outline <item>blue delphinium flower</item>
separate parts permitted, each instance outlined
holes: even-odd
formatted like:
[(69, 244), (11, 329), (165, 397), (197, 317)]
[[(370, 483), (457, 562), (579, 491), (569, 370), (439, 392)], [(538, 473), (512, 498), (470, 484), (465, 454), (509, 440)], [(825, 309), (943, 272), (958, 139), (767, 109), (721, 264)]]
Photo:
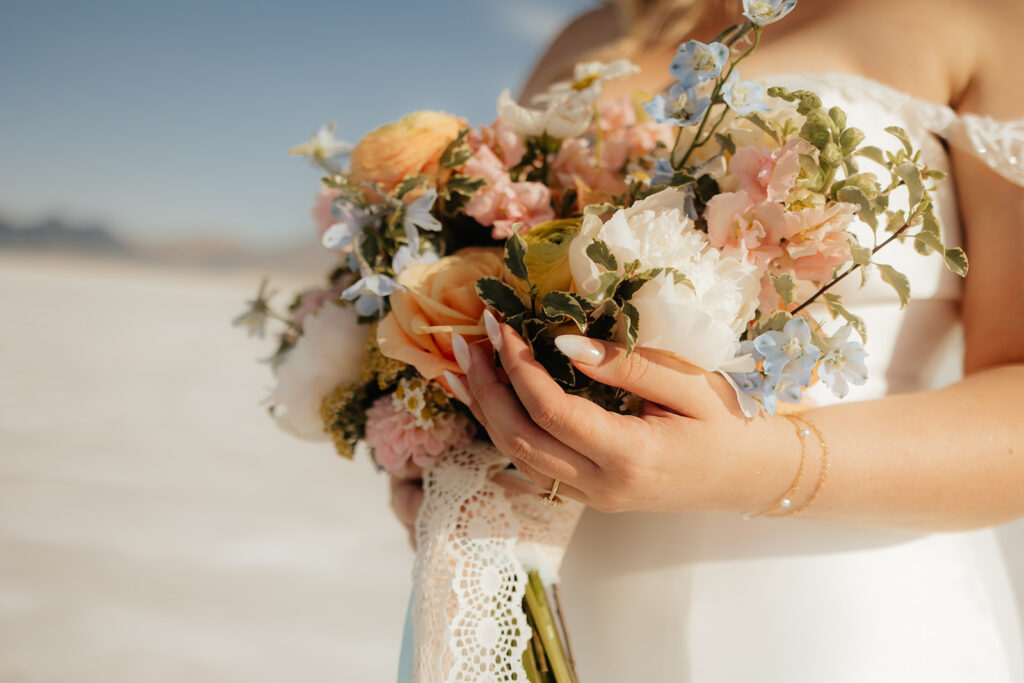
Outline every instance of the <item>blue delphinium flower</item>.
[(694, 88), (686, 88), (680, 83), (676, 83), (670, 90), (667, 98), (663, 95), (658, 95), (643, 105), (646, 112), (657, 122), (680, 126), (687, 126), (698, 123), (710, 106), (710, 97), (700, 97)]
[(758, 84), (750, 81), (739, 81), (738, 73), (734, 71), (723, 86), (721, 91), (723, 98), (730, 108), (738, 114), (743, 116), (756, 112), (765, 113), (769, 111), (770, 107), (764, 100), (766, 93), (765, 88)]
[(770, 375), (765, 377), (762, 385), (761, 400), (765, 410), (770, 415), (775, 415), (777, 408), (777, 401), (781, 400), (792, 404), (798, 404), (802, 397), (803, 389), (812, 381), (810, 372), (793, 374), (785, 373), (778, 375)]
[(435, 262), (439, 259), (439, 255), (435, 251), (429, 250), (418, 254), (413, 252), (411, 248), (407, 245), (403, 245), (396, 252), (392, 260), (392, 269), (397, 277), (403, 270), (412, 265), (429, 265)]
[(410, 246), (414, 252), (418, 252), (419, 244), (419, 238), (418, 229), (434, 232), (440, 231), (442, 226), (439, 220), (430, 213), (438, 195), (436, 190), (431, 189), (404, 207), (403, 226)]
[(679, 81), (686, 88), (691, 88), (701, 83), (718, 77), (729, 56), (730, 49), (722, 43), (714, 42), (709, 45), (695, 40), (691, 40), (680, 45), (677, 54), (670, 64), (669, 70), (671, 75)]
[(787, 15), (797, 5), (797, 0), (743, 0), (743, 15), (756, 25), (763, 26), (776, 22)]
[(770, 331), (762, 334), (753, 341), (754, 346), (764, 358), (764, 371), (766, 375), (775, 376), (788, 372), (810, 373), (821, 354), (821, 350), (811, 342), (811, 330), (803, 318), (797, 317), (787, 322), (782, 331)]
[(651, 179), (652, 185), (666, 185), (672, 182), (674, 174), (674, 170), (668, 158), (656, 159), (653, 169), (654, 173)]
[(338, 200), (332, 207), (332, 213), (338, 220), (324, 232), (321, 239), (323, 246), (332, 249), (344, 249), (351, 245), (369, 219), (369, 214), (347, 202)]
[(343, 298), (350, 301), (355, 300), (355, 307), (358, 314), (362, 316), (368, 316), (378, 313), (383, 315), (384, 303), (384, 298), (403, 287), (387, 275), (379, 274), (366, 275), (346, 289), (342, 294)]
[(831, 392), (839, 398), (844, 398), (849, 391), (849, 384), (863, 385), (866, 381), (868, 373), (865, 361), (867, 353), (863, 346), (857, 341), (847, 341), (853, 328), (847, 324), (827, 341), (827, 351), (822, 360), (819, 370), (819, 375)]

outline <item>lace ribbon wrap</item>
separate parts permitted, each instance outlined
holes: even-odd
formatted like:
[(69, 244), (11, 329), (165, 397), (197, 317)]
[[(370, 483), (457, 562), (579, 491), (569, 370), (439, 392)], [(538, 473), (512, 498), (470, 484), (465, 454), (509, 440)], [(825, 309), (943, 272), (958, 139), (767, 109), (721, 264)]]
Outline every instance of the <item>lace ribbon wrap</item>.
[(529, 568), (538, 570), (545, 583), (556, 581), (562, 558), (584, 506), (568, 499), (558, 508), (544, 503), (536, 494), (516, 492), (493, 481), (511, 462), (490, 445), (478, 442), (443, 456), (437, 465), (424, 473), (424, 501), (415, 527), (418, 547), (413, 576), (414, 681), (418, 683), (501, 683), (527, 680), (521, 657), (532, 635), (522, 606)]

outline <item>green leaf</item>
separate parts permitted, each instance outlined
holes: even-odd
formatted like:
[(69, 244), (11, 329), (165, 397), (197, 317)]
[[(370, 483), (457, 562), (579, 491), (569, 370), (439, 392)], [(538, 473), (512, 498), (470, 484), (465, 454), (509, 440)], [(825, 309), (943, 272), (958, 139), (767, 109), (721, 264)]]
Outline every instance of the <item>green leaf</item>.
[(772, 282), (777, 293), (785, 306), (789, 306), (793, 302), (797, 287), (796, 282), (790, 274), (786, 273), (779, 276), (771, 276)]
[(491, 277), (485, 277), (479, 279), (476, 283), (477, 294), (484, 303), (498, 311), (503, 318), (508, 318), (523, 312), (526, 308), (514, 290), (497, 278)]
[(883, 280), (893, 288), (899, 297), (901, 308), (905, 307), (910, 298), (910, 285), (908, 277), (890, 265), (885, 264), (875, 263)]
[(534, 355), (537, 360), (545, 369), (551, 377), (564, 387), (570, 389), (575, 387), (577, 383), (577, 374), (571, 362), (552, 342), (539, 337), (534, 347)]
[(889, 212), (887, 221), (886, 232), (891, 233), (895, 233), (907, 223), (905, 213), (901, 210), (894, 212)]
[(466, 138), (470, 129), (462, 129), (459, 133), (457, 137), (448, 144), (442, 153), (439, 162), (440, 168), (454, 168), (462, 165), (472, 157), (473, 153), (466, 143)]
[(922, 230), (914, 235), (914, 245), (917, 252), (923, 255), (927, 255), (935, 251), (942, 253), (944, 252), (944, 247), (940, 239), (933, 233)]
[(903, 128), (896, 126), (892, 126), (885, 128), (885, 131), (897, 138), (902, 144), (905, 150), (907, 155), (912, 155), (914, 150), (908, 134)]
[(945, 250), (944, 255), (944, 259), (948, 269), (958, 275), (963, 276), (967, 274), (969, 265), (967, 257), (963, 249), (958, 247)]
[(757, 325), (757, 330), (758, 334), (769, 331), (781, 331), (785, 325), (793, 317), (788, 311), (782, 310), (774, 313), (768, 318)]
[(598, 285), (594, 291), (585, 298), (594, 303), (600, 302), (611, 297), (623, 277), (622, 275), (615, 271), (610, 271), (599, 274), (598, 278)]
[(925, 172), (925, 176), (930, 179), (938, 181), (943, 181), (947, 179), (948, 175), (947, 173), (941, 170), (937, 169), (929, 169)]
[(445, 184), (442, 191), (443, 195), (446, 199), (450, 199), (452, 194), (458, 194), (468, 198), (473, 196), (480, 189), (487, 185), (487, 181), (480, 177), (473, 177), (461, 175), (455, 175)]
[(695, 292), (695, 287), (691, 280), (682, 272), (675, 268), (664, 268), (665, 272), (672, 275), (675, 285), (684, 285), (690, 289), (690, 290)]
[(664, 272), (664, 268), (654, 268), (633, 275), (627, 278), (620, 283), (615, 293), (615, 298), (621, 301), (627, 301), (631, 299), (639, 289), (643, 287), (648, 282)]
[(604, 202), (605, 203), (591, 204), (586, 206), (583, 211), (583, 215), (601, 215), (613, 212), (619, 208), (615, 205), (610, 203)]
[(864, 247), (858, 244), (851, 244), (851, 254), (854, 264), (861, 266), (866, 266), (870, 261), (872, 254), (872, 249), (868, 247)]
[(401, 199), (409, 192), (424, 183), (428, 178), (427, 176), (421, 174), (404, 179), (397, 187), (395, 191), (395, 197)]
[(888, 165), (883, 151), (877, 147), (873, 146), (867, 146), (859, 148), (856, 152), (856, 155), (865, 157), (881, 165), (886, 166)]
[(729, 134), (724, 134), (715, 132), (715, 137), (721, 146), (723, 150), (727, 152), (731, 155), (736, 153), (737, 148), (735, 142)]
[(504, 262), (511, 274), (520, 279), (529, 282), (528, 270), (525, 264), (526, 246), (525, 242), (517, 232), (514, 232), (506, 241), (505, 245)]
[(594, 240), (585, 250), (589, 258), (596, 264), (603, 267), (607, 270), (615, 272), (618, 268), (618, 260), (612, 252), (608, 244), (601, 240)]
[(908, 189), (909, 195), (909, 205), (912, 211), (920, 202), (924, 193), (924, 187), (920, 168), (915, 164), (907, 162), (899, 165), (892, 171), (896, 176), (903, 180)]
[(554, 291), (546, 294), (541, 301), (543, 314), (556, 323), (566, 317), (574, 321), (582, 333), (587, 327), (588, 318), (587, 311), (593, 309), (592, 305), (576, 295), (566, 292)]
[(836, 196), (839, 201), (857, 205), (859, 207), (858, 216), (866, 223), (871, 226), (873, 230), (877, 230), (877, 217), (873, 210), (871, 203), (861, 188), (851, 185), (847, 185), (842, 187), (837, 191)]
[(826, 308), (833, 317), (841, 317), (851, 324), (851, 325), (866, 344), (866, 325), (861, 317), (853, 313), (843, 306), (839, 295), (829, 293), (825, 293), (823, 297)]
[(587, 336), (599, 339), (612, 340), (614, 336), (614, 329), (618, 319), (620, 311), (619, 305), (613, 299), (607, 299), (598, 310), (598, 315), (594, 321), (589, 326), (587, 332)]
[(769, 120), (759, 113), (753, 113), (746, 116), (745, 118), (774, 139), (777, 143), (782, 144), (781, 135), (778, 124)]
[(626, 339), (626, 344), (627, 354), (631, 354), (635, 347), (638, 339), (639, 313), (638, 309), (630, 302), (626, 302), (621, 309), (621, 318)]

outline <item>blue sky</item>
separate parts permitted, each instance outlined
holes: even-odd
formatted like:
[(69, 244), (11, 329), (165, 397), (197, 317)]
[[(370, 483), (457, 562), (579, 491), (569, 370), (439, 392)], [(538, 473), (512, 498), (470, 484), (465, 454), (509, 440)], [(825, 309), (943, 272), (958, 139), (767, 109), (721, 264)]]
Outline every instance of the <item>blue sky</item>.
[(0, 0), (0, 217), (22, 222), (51, 216), (102, 223), (129, 237), (158, 241), (205, 235), (224, 236), (262, 247), (310, 235), (309, 207), (319, 177), (313, 169), (285, 152), (308, 137), (322, 121), (335, 120), (341, 138), (354, 141), (370, 129), (416, 109), (443, 109), (465, 117), (475, 124), (490, 122), (499, 90), (518, 87), (541, 49), (569, 18), (594, 4), (591, 0), (461, 0), (234, 2), (63, 1)]

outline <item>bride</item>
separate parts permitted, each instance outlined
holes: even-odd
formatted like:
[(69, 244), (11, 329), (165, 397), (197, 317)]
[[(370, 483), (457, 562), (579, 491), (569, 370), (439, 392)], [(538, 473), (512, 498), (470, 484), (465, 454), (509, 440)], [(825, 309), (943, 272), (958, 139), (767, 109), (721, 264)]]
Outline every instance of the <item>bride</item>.
[[(569, 630), (582, 681), (908, 682), (1024, 682), (1019, 617), (992, 526), (1024, 515), (1024, 239), (1024, 91), (1017, 65), (1024, 54), (1017, 33), (1024, 20), (1024, 6), (1016, 0), (973, 2), (912, 0), (803, 0), (793, 13), (766, 32), (760, 48), (741, 68), (769, 85), (813, 89), (827, 105), (840, 105), (874, 145), (890, 147), (885, 126), (905, 127), (931, 167), (951, 169), (955, 181), (942, 185), (934, 198), (947, 243), (964, 243), (972, 263), (964, 284), (945, 272), (939, 259), (918, 257), (910, 244), (894, 246), (888, 258), (911, 277), (915, 297), (905, 309), (878, 281), (845, 292), (845, 301), (867, 320), (870, 380), (839, 405), (820, 393), (805, 414), (820, 435), (799, 435), (784, 417), (744, 420), (724, 379), (642, 350), (628, 357), (614, 344), (581, 341), (565, 350), (580, 370), (602, 382), (630, 390), (649, 400), (643, 419), (631, 421), (566, 396), (533, 361), (522, 341), (508, 327), (491, 325), (492, 340), (513, 385), (498, 383), (490, 358), (471, 348), (467, 377), (475, 411), (496, 445), (544, 491), (560, 479), (559, 492), (590, 506), (569, 548), (562, 576)], [(682, 39), (706, 41), (737, 20), (740, 2), (623, 0), (577, 18), (552, 44), (527, 83), (524, 99), (568, 75), (573, 62), (626, 55), (644, 70), (634, 81), (606, 86), (606, 97), (660, 91), (672, 81), (665, 67)], [(790, 503), (800, 514), (744, 519), (744, 514), (771, 509), (794, 480), (806, 437), (809, 485)], [(394, 480), (392, 503), (400, 519), (410, 524), (422, 495), (415, 482)]]

